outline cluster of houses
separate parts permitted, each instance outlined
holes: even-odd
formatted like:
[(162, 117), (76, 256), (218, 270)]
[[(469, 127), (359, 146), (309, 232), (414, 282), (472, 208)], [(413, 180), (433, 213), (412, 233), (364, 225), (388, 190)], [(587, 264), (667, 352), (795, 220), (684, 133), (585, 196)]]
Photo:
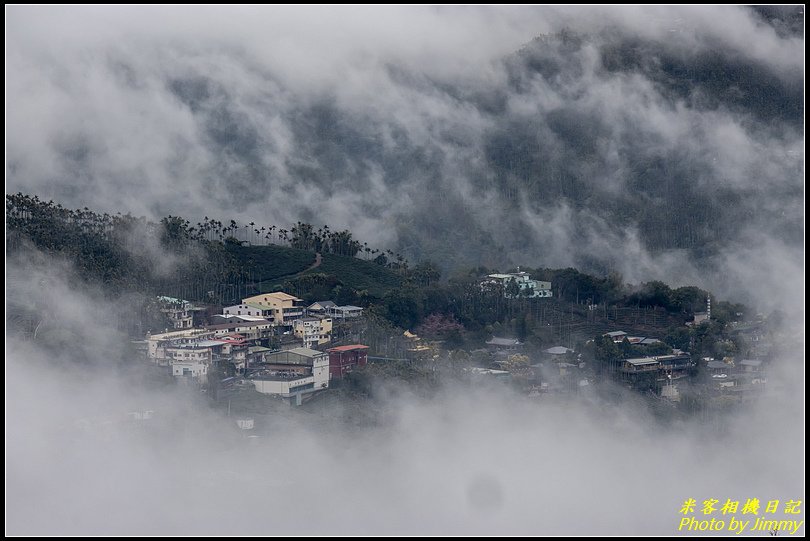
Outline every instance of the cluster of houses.
[[(762, 392), (767, 382), (763, 369), (765, 361), (761, 358), (736, 360), (729, 356), (720, 361), (706, 356), (698, 362), (688, 353), (675, 349), (672, 354), (630, 358), (623, 360), (620, 370), (622, 374), (632, 379), (635, 375), (654, 374), (660, 384), (660, 393), (662, 397), (675, 401), (681, 400), (678, 388), (679, 380), (688, 381), (684, 378), (696, 373), (702, 374), (697, 380), (715, 395), (734, 395), (745, 398), (756, 392)], [(633, 344), (649, 344), (648, 339), (640, 339), (623, 334), (623, 339)], [(608, 333), (616, 340), (620, 332)]]
[(277, 395), (300, 404), (305, 396), (328, 387), (331, 379), (341, 378), (355, 367), (366, 365), (368, 345), (352, 344), (329, 348), (334, 322), (363, 316), (363, 309), (355, 306), (339, 306), (331, 301), (320, 301), (307, 306), (297, 297), (281, 292), (273, 292), (242, 299), (241, 303), (223, 308), (222, 313), (213, 315), (205, 325), (193, 326), (193, 313), (200, 310), (187, 301), (166, 297), (158, 297), (161, 308), (173, 325), (173, 330), (146, 336), (146, 356), (155, 364), (168, 367), (172, 375), (185, 381), (206, 382), (213, 366), (227, 367), (226, 371), (245, 376), (260, 393)]
[(734, 395), (744, 397), (754, 392), (761, 392), (766, 388), (767, 378), (764, 369), (764, 363), (762, 359), (744, 359), (737, 361), (728, 357), (720, 361), (707, 357), (701, 360), (705, 363), (705, 368), (708, 373), (711, 382), (711, 386), (716, 392), (726, 395)]
[[(279, 396), (299, 405), (311, 394), (328, 388), (331, 381), (342, 378), (355, 367), (367, 364), (369, 347), (361, 344), (331, 345), (334, 327), (363, 316), (363, 309), (355, 306), (340, 306), (331, 301), (319, 301), (306, 306), (300, 298), (281, 292), (254, 295), (209, 317), (204, 325), (195, 325), (195, 318), (203, 310), (182, 299), (158, 297), (161, 309), (172, 323), (173, 330), (147, 336), (145, 348), (149, 359), (156, 364), (168, 367), (172, 375), (185, 381), (206, 382), (212, 366), (227, 367), (230, 374), (240, 374), (261, 393)], [(587, 387), (596, 370), (609, 370), (621, 381), (673, 401), (680, 400), (679, 385), (689, 382), (696, 373), (703, 373), (702, 381), (719, 394), (738, 394), (761, 389), (765, 381), (762, 358), (716, 360), (706, 357), (698, 364), (688, 352), (670, 348), (657, 338), (632, 335), (617, 329), (603, 335), (617, 344), (630, 344), (634, 356), (614, 361), (608, 366), (592, 367), (573, 349), (560, 345), (527, 355), (524, 344), (516, 338), (494, 336), (486, 342), (486, 348), (470, 352), (483, 362), (467, 369), (472, 377), (522, 383), (530, 393), (558, 392), (578, 392)], [(491, 274), (481, 286), (500, 284), (506, 296), (515, 295), (515, 283), (522, 295), (529, 297), (551, 297), (551, 284), (530, 279), (527, 273)], [(440, 343), (424, 340), (409, 330), (402, 335), (404, 356), (411, 361), (440, 358)], [(747, 351), (766, 354), (771, 347), (760, 324), (733, 325), (732, 332), (748, 345)]]
[[(767, 380), (763, 373), (763, 359), (746, 359), (735, 362), (731, 357), (719, 362), (709, 357), (697, 362), (690, 353), (672, 348), (667, 354), (638, 356), (619, 360), (605, 368), (614, 373), (618, 380), (653, 391), (661, 398), (677, 402), (682, 398), (678, 386), (698, 384), (718, 395), (736, 394), (742, 397), (753, 391), (762, 391)], [(486, 350), (478, 350), (488, 355), (488, 366), (472, 368), (468, 370), (474, 376), (514, 382), (522, 379), (530, 393), (539, 394), (547, 392), (578, 392), (589, 386), (593, 372), (574, 349), (559, 345), (527, 354), (523, 343), (516, 338), (504, 337), (493, 337), (486, 342)], [(659, 346), (664, 343), (659, 339), (641, 336), (631, 336), (623, 331), (611, 331), (603, 335), (618, 343), (627, 343), (640, 346)], [(666, 349), (658, 347), (650, 351)]]
[(582, 356), (570, 348), (560, 345), (548, 348), (528, 355), (524, 343), (515, 338), (507, 337), (493, 337), (486, 342), (486, 350), (489, 354), (491, 365), (499, 369), (492, 373), (474, 372), (478, 374), (487, 374), (502, 380), (508, 380), (507, 373), (513, 380), (522, 380), (530, 394), (536, 394), (557, 391), (567, 392), (588, 386), (589, 382), (584, 371), (585, 363), (581, 361)]

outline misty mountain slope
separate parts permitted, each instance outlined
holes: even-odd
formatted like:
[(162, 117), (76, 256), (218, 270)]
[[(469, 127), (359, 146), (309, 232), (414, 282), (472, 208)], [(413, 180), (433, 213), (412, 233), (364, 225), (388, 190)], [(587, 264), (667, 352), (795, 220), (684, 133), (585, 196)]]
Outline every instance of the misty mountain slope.
[(367, 290), (372, 295), (382, 297), (385, 293), (402, 285), (404, 277), (385, 267), (369, 261), (365, 261), (352, 257), (330, 254), (324, 254), (322, 264), (318, 267), (306, 272), (309, 274), (326, 274), (340, 281), (344, 286), (353, 288), (358, 291)]
[(226, 251), (234, 257), (238, 266), (248, 273), (252, 280), (257, 281), (273, 280), (302, 272), (315, 263), (315, 254), (309, 251), (273, 245), (261, 246), (246, 246), (230, 244), (226, 246)]
[[(770, 233), (801, 243), (802, 230), (797, 206), (803, 194), (801, 165), (794, 159), (781, 164), (751, 162), (744, 154), (751, 149), (727, 147), (708, 122), (733, 120), (736, 136), (742, 130), (749, 139), (740, 143), (772, 146), (774, 154), (783, 158), (800, 133), (803, 114), (803, 75), (799, 69), (784, 77), (761, 63), (748, 61), (732, 51), (716, 50), (694, 52), (674, 49), (666, 43), (610, 35), (603, 40), (565, 33), (552, 38), (536, 39), (508, 61), (511, 87), (520, 95), (531, 94), (537, 85), (545, 85), (568, 99), (553, 108), (536, 115), (513, 116), (509, 129), (500, 130), (488, 142), (488, 159), (501, 194), (527, 193), (532, 203), (542, 205), (544, 198), (563, 203), (589, 217), (595, 214), (610, 222), (605, 229), (615, 232), (621, 225), (637, 229), (645, 247), (650, 250), (687, 249), (697, 256), (715, 253), (724, 245), (738, 240), (741, 229), (766, 227)], [(659, 123), (677, 119), (675, 115), (691, 117), (675, 134)], [(782, 208), (778, 214), (762, 211), (763, 199)], [(589, 71), (602, 82), (595, 85), (583, 75)], [(783, 149), (776, 146), (773, 136), (782, 137)], [(621, 109), (614, 100), (624, 100)]]
[[(7, 171), (9, 186), (61, 200), (160, 216), (174, 212), (193, 217), (217, 212), (263, 223), (328, 223), (355, 231), (357, 236), (401, 251), (412, 260), (432, 259), (448, 270), (471, 265), (575, 266), (594, 272), (620, 271), (630, 280), (677, 279), (717, 288), (710, 276), (735, 261), (764, 256), (763, 248), (796, 266), (803, 241), (803, 35), (796, 29), (797, 11), (718, 8), (710, 13), (686, 8), (649, 8), (623, 12), (524, 10), (520, 41), (508, 33), (512, 50), (437, 45), (425, 53), (379, 35), (348, 40), (331, 28), (298, 43), (309, 52), (298, 54), (280, 37), (268, 37), (256, 24), (273, 16), (240, 19), (243, 33), (215, 32), (195, 27), (188, 35), (151, 31), (145, 41), (139, 21), (112, 47), (101, 37), (54, 51), (48, 39), (11, 41), (9, 99), (18, 106), (11, 113)], [(721, 285), (738, 287), (748, 278), (739, 272)], [(491, 17), (492, 32), (500, 32), (500, 15)], [(30, 124), (31, 114), (48, 120)], [(449, 11), (474, 17), (478, 11)]]
[[(415, 139), (396, 117), (379, 117), (346, 108), (330, 96), (319, 96), (312, 104), (292, 103), (281, 118), (292, 140), (290, 154), (284, 157), (284, 170), (299, 191), (314, 192), (328, 198), (359, 197), (365, 217), (382, 220), (394, 209), (398, 218), (418, 221), (421, 234), (405, 226), (393, 226), (401, 246), (416, 236), (417, 246), (435, 235), (452, 237), (458, 229), (465, 235), (430, 250), (436, 253), (462, 249), (468, 262), (479, 256), (478, 238), (490, 231), (503, 236), (497, 244), (512, 252), (526, 246), (540, 258), (544, 254), (530, 240), (538, 233), (532, 219), (558, 218), (561, 207), (573, 211), (567, 235), (586, 239), (604, 225), (610, 233), (621, 235), (624, 227), (639, 229), (644, 246), (649, 250), (688, 249), (698, 252), (735, 240), (741, 217), (795, 237), (800, 230), (794, 214), (785, 218), (761, 215), (749, 206), (763, 191), (748, 183), (766, 172), (755, 162), (740, 171), (736, 149), (724, 147), (704, 118), (730, 123), (726, 128), (750, 139), (783, 136), (787, 147), (801, 130), (803, 82), (799, 71), (782, 80), (767, 67), (725, 51), (673, 51), (666, 43), (617, 35), (585, 36), (567, 32), (535, 40), (501, 63), (509, 78), (505, 86), (489, 90), (496, 98), (478, 94), (480, 89), (439, 83), (389, 67), (390, 82), (417, 99), (451, 101), (454, 108), (472, 115), (482, 128), (474, 137), (467, 133), (469, 125), (437, 125), (441, 119), (426, 118), (424, 139)], [(272, 167), (264, 167), (259, 149), (273, 146), (268, 127), (254, 126), (217, 93), (202, 95), (193, 82), (170, 87), (178, 100), (203, 114), (205, 135), (221, 163), (240, 162), (236, 176), (228, 179), (237, 201), (256, 197), (257, 186), (264, 186), (271, 198), (275, 190), (290, 191)], [(773, 178), (786, 201), (801, 194), (800, 173), (780, 163), (782, 178)], [(666, 133), (651, 115), (687, 116), (678, 133)], [(304, 219), (316, 219), (321, 209), (307, 205), (305, 199), (296, 202)], [(409, 208), (390, 207), (397, 192), (411, 201)], [(543, 95), (549, 92), (560, 102), (541, 108)], [(478, 206), (495, 202), (492, 219)], [(645, 118), (628, 101), (636, 96)], [(528, 229), (528, 234), (515, 238), (509, 233)], [(592, 215), (606, 223), (587, 223)], [(533, 112), (517, 107), (532, 103)], [(625, 103), (614, 103), (623, 94)]]

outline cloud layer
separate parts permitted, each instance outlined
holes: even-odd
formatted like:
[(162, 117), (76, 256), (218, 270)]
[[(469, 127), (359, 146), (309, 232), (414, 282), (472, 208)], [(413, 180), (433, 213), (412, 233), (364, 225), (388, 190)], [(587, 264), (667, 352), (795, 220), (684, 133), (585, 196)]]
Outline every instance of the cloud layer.
[(795, 262), (803, 237), (803, 35), (796, 10), (762, 14), (740, 7), (618, 8), (252, 8), (52, 8), (18, 7), (9, 9), (7, 63), (8, 189), (32, 192), (70, 204), (158, 217), (169, 213), (284, 224), (300, 219), (350, 228), (363, 239), (404, 250), (411, 258), (436, 258), (446, 270), (482, 261), (496, 267), (518, 262), (536, 266), (577, 265), (591, 270), (618, 269), (630, 280), (687, 279), (708, 287), (743, 290), (746, 277), (731, 269), (730, 280), (712, 280), (714, 271), (728, 267), (729, 257), (766, 240), (767, 251)]

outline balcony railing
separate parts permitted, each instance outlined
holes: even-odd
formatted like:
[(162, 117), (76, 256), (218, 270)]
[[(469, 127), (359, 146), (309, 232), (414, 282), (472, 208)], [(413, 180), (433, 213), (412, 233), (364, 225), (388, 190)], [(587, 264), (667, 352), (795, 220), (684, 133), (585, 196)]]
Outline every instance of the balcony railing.
[(632, 365), (628, 366), (624, 366), (622, 369), (623, 372), (630, 373), (646, 372), (655, 371), (659, 370), (660, 366), (659, 364), (650, 364), (652, 365), (634, 366)]

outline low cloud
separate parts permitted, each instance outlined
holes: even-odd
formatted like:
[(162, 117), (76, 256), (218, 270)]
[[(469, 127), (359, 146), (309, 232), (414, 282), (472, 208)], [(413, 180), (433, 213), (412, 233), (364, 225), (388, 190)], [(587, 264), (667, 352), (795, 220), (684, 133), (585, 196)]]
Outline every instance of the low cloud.
[[(11, 8), (8, 44), (8, 187), (73, 205), (158, 218), (167, 214), (283, 225), (302, 219), (353, 230), (362, 240), (403, 251), (411, 258), (433, 258), (449, 271), (481, 262), (553, 267), (589, 260), (639, 279), (662, 275), (675, 283), (683, 274), (669, 268), (717, 266), (731, 246), (749, 247), (747, 231), (755, 230), (790, 251), (792, 259), (801, 252), (803, 235), (802, 33), (794, 31), (797, 14), (789, 10), (769, 12), (739, 7), (685, 7), (620, 8), (465, 7), (329, 8), (204, 8), (191, 13), (181, 8)], [(643, 262), (601, 250), (580, 239), (629, 239)], [(697, 271), (700, 286), (714, 285)]]
[[(726, 413), (713, 409), (679, 422), (630, 392), (607, 388), (563, 400), (527, 398), (502, 386), (474, 387), (448, 380), (437, 392), (413, 391), (380, 381), (376, 399), (295, 411), (280, 406), (264, 413), (235, 406), (229, 417), (224, 407), (212, 408), (206, 396), (166, 382), (124, 349), (112, 315), (121, 305), (67, 281), (59, 269), (33, 271), (37, 264), (12, 266), (10, 287), (34, 305), (50, 299), (53, 317), (34, 338), (15, 333), (8, 338), (6, 388), (7, 533), (20, 535), (299, 534), (671, 534), (676, 531), (681, 505), (686, 499), (803, 499), (804, 483), (802, 389), (793, 354), (777, 360), (769, 377), (773, 393)], [(245, 416), (256, 419), (255, 438), (246, 438), (234, 421)], [(152, 411), (152, 419), (137, 422), (130, 413)], [(71, 330), (70, 340), (52, 341), (61, 328)]]

